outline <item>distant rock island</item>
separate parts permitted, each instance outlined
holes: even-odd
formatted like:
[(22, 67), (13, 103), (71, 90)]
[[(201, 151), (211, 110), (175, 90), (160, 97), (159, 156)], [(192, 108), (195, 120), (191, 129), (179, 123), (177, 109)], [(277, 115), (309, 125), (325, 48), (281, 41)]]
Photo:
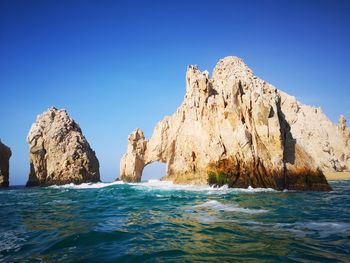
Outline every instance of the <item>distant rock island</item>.
[(85, 138), (79, 126), (74, 120), (70, 118), (65, 110), (59, 110), (55, 108), (51, 108), (37, 117), (36, 121), (32, 126), (27, 137), (27, 141), (30, 149), (30, 171), (27, 186), (38, 186), (59, 185), (71, 183), (79, 184), (86, 182), (100, 182), (99, 163), (94, 152)]
[(129, 182), (140, 182), (144, 167), (152, 162), (159, 161), (167, 164), (165, 180), (171, 180), (177, 183), (222, 185), (227, 184), (231, 187), (270, 187), (276, 189), (315, 190), (331, 190), (323, 173), (327, 171), (345, 171), (350, 169), (350, 129), (346, 127), (346, 119), (342, 116), (338, 126), (331, 122), (319, 108), (303, 105), (293, 97), (279, 90), (270, 84), (254, 75), (252, 71), (239, 57), (226, 57), (218, 62), (210, 79), (208, 71), (201, 72), (197, 66), (189, 66), (186, 75), (186, 94), (183, 102), (173, 115), (166, 117), (156, 125), (152, 137), (147, 141), (141, 129), (136, 129), (128, 138), (127, 152), (120, 161), (120, 179)]
[(9, 147), (8, 147), (0, 141), (0, 187), (8, 187), (9, 185), (9, 160), (12, 154), (12, 153)]

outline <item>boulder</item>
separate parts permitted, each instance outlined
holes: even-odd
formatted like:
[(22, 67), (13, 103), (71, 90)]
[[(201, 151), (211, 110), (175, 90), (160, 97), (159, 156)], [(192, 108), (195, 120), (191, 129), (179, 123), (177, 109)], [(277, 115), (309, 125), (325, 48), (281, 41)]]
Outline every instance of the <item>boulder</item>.
[[(276, 189), (315, 190), (331, 190), (322, 171), (324, 159), (315, 158), (320, 154), (327, 155), (324, 151), (315, 153), (311, 150), (314, 143), (320, 143), (322, 150), (324, 147), (321, 134), (330, 134), (334, 131), (327, 128), (335, 126), (337, 140), (344, 140), (338, 128), (318, 109), (303, 105), (295, 99), (254, 75), (252, 70), (238, 57), (226, 57), (218, 62), (210, 79), (207, 71), (201, 72), (197, 66), (189, 66), (186, 75), (186, 95), (181, 105), (172, 116), (167, 116), (157, 124), (150, 139), (146, 140), (141, 130), (137, 129), (129, 136), (127, 150), (120, 163), (120, 179), (129, 182), (140, 182), (143, 169), (146, 165), (155, 161), (159, 161), (167, 164), (165, 180), (171, 180), (176, 183), (221, 185), (226, 184), (232, 187), (268, 187)], [(336, 145), (338, 151), (334, 155), (347, 151), (344, 145)], [(326, 131), (320, 128), (317, 122), (320, 118), (325, 124)], [(309, 145), (306, 144), (309, 137), (318, 138)], [(333, 140), (329, 139), (329, 147), (335, 146)], [(345, 170), (349, 167), (347, 162)]]
[(0, 141), (0, 187), (8, 187), (9, 185), (9, 160), (12, 154), (12, 153), (9, 147), (8, 147)]
[(84, 136), (78, 124), (73, 119), (69, 117), (68, 113), (63, 109), (59, 110), (53, 107), (48, 110), (37, 117), (36, 121), (32, 126), (27, 137), (27, 142), (29, 145), (30, 171), (27, 186), (38, 186), (59, 185), (71, 183), (79, 184), (89, 182), (96, 182), (100, 181), (99, 164), (97, 157)]

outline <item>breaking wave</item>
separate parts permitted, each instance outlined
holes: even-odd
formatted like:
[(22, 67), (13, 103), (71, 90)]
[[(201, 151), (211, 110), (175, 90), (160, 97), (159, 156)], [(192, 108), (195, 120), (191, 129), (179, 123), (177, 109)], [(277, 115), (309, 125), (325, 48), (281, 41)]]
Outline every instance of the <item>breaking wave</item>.
[(122, 181), (116, 181), (108, 183), (98, 182), (100, 183), (85, 183), (77, 185), (72, 183), (64, 185), (57, 185), (49, 186), (49, 188), (66, 189), (92, 189), (108, 187), (110, 186), (123, 184), (132, 186), (141, 189), (171, 190), (197, 191), (206, 191), (210, 193), (219, 193), (238, 192), (247, 193), (270, 192), (277, 192), (279, 191), (269, 188), (254, 188), (250, 186), (247, 188), (230, 188), (226, 185), (220, 187), (216, 187), (207, 185), (199, 185), (187, 184), (189, 185), (181, 184), (175, 184), (171, 181), (163, 181), (156, 179), (151, 179), (145, 182), (135, 183), (126, 183)]
[(56, 185), (50, 186), (47, 188), (65, 189), (94, 189), (108, 187), (110, 186), (124, 184), (124, 182), (120, 181), (114, 181), (116, 182), (106, 183), (101, 182), (95, 183), (90, 183), (74, 184), (72, 183), (64, 185)]
[(129, 183), (129, 185), (145, 188), (155, 189), (162, 190), (174, 190), (197, 191), (207, 191), (211, 193), (218, 192), (222, 192), (226, 193), (231, 192), (256, 193), (261, 192), (279, 192), (275, 190), (270, 188), (254, 188), (250, 186), (247, 188), (230, 188), (226, 185), (220, 187), (216, 187), (207, 185), (194, 185), (190, 184), (186, 185), (182, 184), (175, 184), (171, 181), (163, 181), (155, 179), (152, 179), (145, 182), (135, 183)]

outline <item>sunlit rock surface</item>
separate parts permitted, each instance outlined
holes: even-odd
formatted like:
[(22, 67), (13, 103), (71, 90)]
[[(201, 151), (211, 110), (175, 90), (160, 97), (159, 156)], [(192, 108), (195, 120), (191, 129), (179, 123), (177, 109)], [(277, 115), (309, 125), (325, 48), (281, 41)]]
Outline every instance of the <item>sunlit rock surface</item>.
[(254, 75), (252, 71), (239, 57), (226, 57), (218, 62), (210, 79), (208, 71), (200, 71), (197, 66), (189, 66), (186, 75), (186, 94), (182, 104), (172, 116), (167, 116), (157, 124), (150, 139), (146, 140), (142, 131), (138, 128), (129, 136), (127, 150), (120, 163), (120, 178), (125, 181), (136, 182), (141, 180), (143, 168), (151, 162), (159, 161), (167, 164), (167, 173), (164, 179), (171, 180), (177, 183), (199, 184), (206, 183), (221, 185), (226, 184), (232, 187), (269, 187), (277, 189), (331, 190), (322, 172), (332, 170), (341, 171), (350, 169), (349, 128), (346, 128), (345, 119), (341, 119), (338, 126), (332, 123), (319, 109), (304, 105), (291, 96), (279, 90), (270, 84)]
[(32, 126), (27, 137), (27, 142), (29, 145), (30, 171), (27, 186), (43, 186), (57, 184), (57, 185), (71, 183), (78, 184), (88, 182), (96, 182), (100, 181), (99, 164), (97, 157), (84, 136), (79, 126), (74, 120), (70, 118), (65, 110), (59, 110), (55, 108), (50, 108), (49, 110), (38, 116), (36, 121)]

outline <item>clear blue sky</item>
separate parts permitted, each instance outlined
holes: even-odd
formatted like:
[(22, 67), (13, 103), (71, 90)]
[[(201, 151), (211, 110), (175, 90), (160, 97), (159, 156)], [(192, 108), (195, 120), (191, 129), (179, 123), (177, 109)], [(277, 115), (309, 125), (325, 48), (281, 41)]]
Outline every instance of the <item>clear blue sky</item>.
[[(166, 115), (172, 114), (182, 101), (185, 91), (185, 73), (187, 64), (197, 64), (202, 69), (211, 71), (220, 58), (230, 55), (241, 56), (256, 74), (281, 89), (295, 96), (304, 103), (321, 107), (332, 120), (336, 122), (341, 112), (350, 119), (350, 1), (145, 1), (32, 1), (0, 0), (0, 139), (11, 147), (13, 154), (10, 164), (10, 184), (22, 184), (26, 182), (29, 169), (28, 148), (25, 139), (30, 127), (37, 115), (53, 105), (59, 108), (66, 108), (70, 114), (80, 125), (91, 146), (96, 152), (100, 162), (102, 181), (113, 181), (119, 174), (119, 161), (126, 148), (128, 134), (136, 127), (142, 128), (146, 136), (150, 136), (156, 123)], [(163, 172), (164, 167), (153, 166), (152, 174)]]

